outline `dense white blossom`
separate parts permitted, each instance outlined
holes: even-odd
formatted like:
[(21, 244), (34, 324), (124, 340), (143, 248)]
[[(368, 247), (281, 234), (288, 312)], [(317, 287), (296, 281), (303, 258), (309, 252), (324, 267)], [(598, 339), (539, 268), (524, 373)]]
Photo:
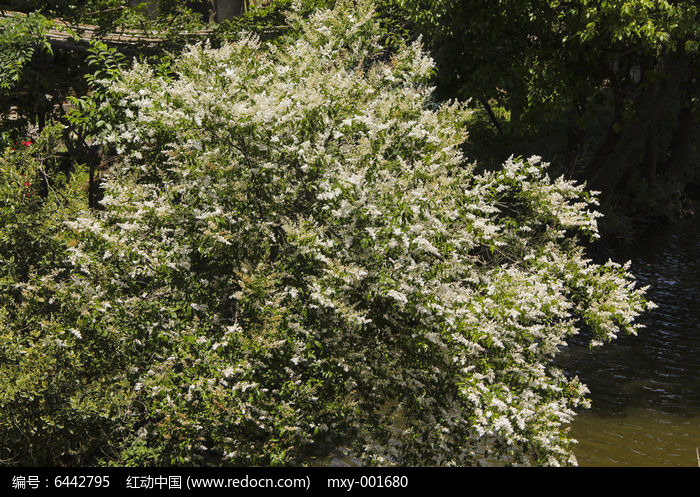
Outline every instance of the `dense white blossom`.
[[(92, 293), (95, 307), (109, 296), (115, 328), (133, 337), (123, 347), (149, 350), (132, 387), (147, 410), (138, 439), (168, 440), (174, 452), (194, 446), (237, 464), (255, 463), (261, 450), (294, 464), (319, 447), (345, 446), (369, 464), (478, 464), (485, 448), (511, 462), (559, 465), (574, 462), (563, 427), (585, 401), (586, 387), (551, 364), (565, 340), (586, 325), (598, 344), (635, 329), (634, 318), (648, 306), (625, 268), (612, 262), (599, 266), (586, 259), (576, 237), (597, 237), (595, 197), (571, 181), (550, 178), (540, 157), (508, 159), (499, 170), (476, 175), (459, 150), (467, 135), (468, 106), (455, 101), (439, 104), (431, 100), (433, 63), (418, 42), (388, 52), (370, 5), (339, 1), (335, 11), (317, 11), (307, 20), (292, 18), (303, 36), (280, 46), (265, 45), (252, 35), (215, 50), (203, 45), (190, 46), (174, 64), (168, 77), (138, 62), (111, 87), (110, 102), (129, 118), (100, 138), (124, 157), (105, 179), (101, 213), (69, 223), (84, 238), (69, 257), (86, 283), (99, 265), (111, 268), (111, 278)], [(98, 245), (100, 257), (89, 257)]]

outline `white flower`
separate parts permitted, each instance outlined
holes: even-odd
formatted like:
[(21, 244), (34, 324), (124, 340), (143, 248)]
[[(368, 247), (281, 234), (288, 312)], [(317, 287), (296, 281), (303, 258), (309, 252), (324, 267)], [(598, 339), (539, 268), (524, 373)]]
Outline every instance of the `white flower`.
[(387, 292), (387, 296), (403, 304), (407, 304), (408, 300), (406, 296), (402, 293), (392, 289), (393, 290), (391, 290)]

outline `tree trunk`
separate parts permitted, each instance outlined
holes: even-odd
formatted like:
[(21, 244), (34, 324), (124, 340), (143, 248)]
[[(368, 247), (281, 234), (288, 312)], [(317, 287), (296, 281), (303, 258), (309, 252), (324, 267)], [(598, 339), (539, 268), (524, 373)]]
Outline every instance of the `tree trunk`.
[(657, 170), (659, 138), (658, 131), (658, 124), (655, 123), (651, 128), (649, 132), (645, 146), (644, 155), (643, 174), (649, 186), (654, 185)]
[(160, 11), (160, 0), (130, 0), (130, 4), (132, 7), (137, 6), (141, 4), (145, 4), (145, 10), (146, 14), (149, 18), (153, 19), (157, 18)]
[(624, 124), (624, 111), (625, 95), (621, 88), (621, 84), (616, 75), (611, 78), (612, 85), (613, 103), (614, 110), (613, 117), (606, 135), (602, 143), (598, 148), (594, 155), (593, 159), (589, 162), (583, 175), (585, 179), (590, 181), (597, 173), (603, 160), (614, 151), (615, 145), (619, 142), (621, 130)]
[(245, 0), (215, 0), (217, 16), (217, 22), (221, 22), (225, 20), (233, 17), (239, 15), (244, 12), (245, 4)]
[(677, 94), (681, 84), (687, 73), (688, 61), (684, 54), (672, 53), (667, 56), (665, 66), (668, 76), (666, 80), (657, 86), (653, 85), (646, 90), (636, 106), (636, 116), (632, 122), (619, 136), (610, 150), (598, 150), (588, 170), (590, 180), (589, 184), (592, 189), (601, 191), (604, 199), (617, 190), (622, 180), (634, 166), (637, 158), (643, 150), (653, 126), (657, 126), (672, 100)]
[(523, 99), (521, 95), (512, 95), (510, 101), (510, 117), (509, 128), (511, 129), (511, 133), (517, 133), (519, 130), (524, 107)]
[(94, 209), (96, 208), (96, 193), (97, 185), (95, 179), (95, 173), (97, 165), (92, 162), (89, 165), (88, 202), (89, 208)]
[(586, 100), (583, 99), (576, 102), (569, 111), (568, 115), (567, 138), (567, 146), (566, 155), (572, 171), (574, 171), (580, 159), (583, 148), (584, 129), (581, 124), (581, 120), (585, 112)]
[(682, 103), (678, 118), (678, 126), (671, 147), (671, 155), (668, 166), (668, 171), (670, 175), (677, 178), (681, 178), (686, 167), (689, 163), (693, 142), (696, 132), (695, 109), (693, 108), (692, 99), (697, 89), (697, 81), (691, 78), (686, 85)]
[(479, 97), (479, 100), (485, 109), (491, 121), (496, 128), (498, 133), (501, 137), (504, 135), (502, 127), (499, 122), (492, 109), (490, 105), (486, 99), (482, 97)]

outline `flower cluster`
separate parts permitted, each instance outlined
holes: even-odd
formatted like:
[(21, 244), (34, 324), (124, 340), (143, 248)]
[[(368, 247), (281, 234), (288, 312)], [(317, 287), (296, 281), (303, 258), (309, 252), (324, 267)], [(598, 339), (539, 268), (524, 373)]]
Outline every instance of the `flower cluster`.
[[(17, 148), (20, 144), (21, 145), (25, 147), (30, 147), (32, 146), (32, 142), (28, 140), (24, 140), (23, 141), (16, 143)], [(11, 151), (15, 152), (15, 148), (11, 148)]]

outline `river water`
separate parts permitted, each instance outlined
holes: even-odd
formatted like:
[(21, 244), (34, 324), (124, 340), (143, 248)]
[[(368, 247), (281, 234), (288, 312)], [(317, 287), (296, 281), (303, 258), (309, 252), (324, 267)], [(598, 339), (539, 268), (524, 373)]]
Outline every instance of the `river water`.
[(571, 426), (571, 435), (580, 442), (573, 450), (581, 466), (699, 466), (696, 448), (700, 449), (700, 215), (649, 233), (630, 250), (618, 258), (618, 262), (632, 261), (631, 270), (641, 285), (650, 285), (647, 296), (659, 306), (640, 319), (646, 326), (635, 336), (625, 336), (607, 345), (590, 350), (583, 339), (577, 337), (559, 358), (562, 367), (579, 377), (590, 389), (591, 408), (580, 411)]

